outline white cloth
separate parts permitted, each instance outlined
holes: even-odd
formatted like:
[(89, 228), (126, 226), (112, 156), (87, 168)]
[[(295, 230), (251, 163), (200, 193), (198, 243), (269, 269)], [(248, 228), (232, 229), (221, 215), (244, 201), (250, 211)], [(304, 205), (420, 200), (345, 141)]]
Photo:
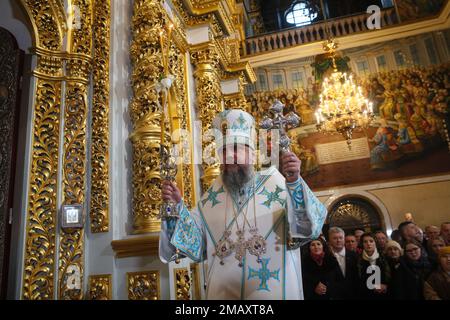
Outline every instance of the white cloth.
[(379, 257), (379, 254), (376, 248), (375, 249), (372, 255), (370, 257), (365, 250), (363, 250), (362, 257), (362, 258), (370, 263), (370, 265), (375, 265), (376, 261)]
[[(160, 239), (160, 257), (163, 262), (173, 261), (176, 248), (193, 260), (204, 263), (204, 276), (207, 286), (205, 299), (303, 299), (301, 271), (300, 250), (287, 250), (288, 231), (293, 238), (305, 243), (310, 239), (319, 237), (327, 211), (301, 178), (297, 182), (289, 184), (275, 168), (270, 168), (264, 172), (256, 174), (255, 187), (250, 188), (247, 198), (240, 207), (237, 202), (225, 189), (219, 176), (208, 191), (203, 195), (196, 208), (190, 212), (183, 205), (176, 226), (163, 222)], [(254, 214), (255, 214), (259, 233), (266, 238), (266, 253), (262, 257), (262, 261), (257, 262), (257, 258), (247, 251), (243, 267), (239, 267), (233, 253), (224, 259), (224, 265), (220, 265), (219, 260), (214, 254), (216, 244), (222, 239), (225, 227), (225, 213), (226, 215), (226, 224), (232, 232), (231, 239), (235, 242), (237, 229), (231, 206), (235, 207), (238, 218), (239, 229), (243, 224), (243, 216), (247, 211), (247, 217), (251, 226), (255, 224)], [(247, 225), (244, 238), (250, 239)]]
[(345, 278), (346, 272), (345, 274), (346, 268), (346, 251), (345, 247), (339, 252), (334, 252), (333, 250), (334, 255), (336, 258), (343, 275)]

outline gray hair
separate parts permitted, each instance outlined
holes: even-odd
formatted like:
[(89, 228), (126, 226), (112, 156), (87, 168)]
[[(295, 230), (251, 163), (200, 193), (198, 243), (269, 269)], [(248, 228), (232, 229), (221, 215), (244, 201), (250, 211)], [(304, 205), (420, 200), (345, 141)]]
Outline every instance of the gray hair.
[(334, 226), (336, 227), (331, 227), (328, 232), (329, 237), (332, 233), (339, 233), (345, 235), (345, 231), (342, 228), (338, 227)]

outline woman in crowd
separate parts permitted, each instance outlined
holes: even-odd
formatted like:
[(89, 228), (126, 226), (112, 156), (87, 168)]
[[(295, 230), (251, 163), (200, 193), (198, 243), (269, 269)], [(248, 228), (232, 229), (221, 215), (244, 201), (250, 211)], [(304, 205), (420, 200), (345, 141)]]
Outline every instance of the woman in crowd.
[[(389, 280), (390, 276), (389, 267), (385, 260), (378, 252), (374, 235), (366, 233), (361, 236), (361, 245), (363, 250), (357, 265), (358, 269), (360, 297), (363, 299), (386, 299)], [(374, 281), (367, 279), (371, 276)], [(379, 277), (376, 275), (379, 271)], [(379, 279), (380, 283), (377, 283)]]
[(450, 246), (447, 246), (440, 249), (438, 259), (439, 263), (439, 267), (431, 274), (427, 280), (424, 285), (424, 296), (426, 300), (450, 300)]
[(438, 236), (428, 241), (428, 249), (429, 255), (428, 257), (433, 270), (436, 270), (439, 265), (438, 256), (441, 249), (445, 246), (445, 242), (443, 238)]
[(388, 240), (385, 246), (385, 248), (384, 255), (389, 266), (390, 272), (391, 270), (391, 275), (397, 270), (400, 264), (400, 257), (403, 256), (403, 250), (398, 242), (392, 240)]
[(423, 300), (424, 283), (431, 271), (431, 266), (428, 260), (423, 253), (423, 249), (417, 241), (411, 240), (406, 242), (405, 247), (405, 255), (400, 258), (400, 265), (395, 274), (391, 284), (391, 294), (394, 299), (405, 300)]
[(302, 263), (303, 286), (305, 299), (310, 300), (330, 300), (330, 291), (329, 284), (332, 276), (338, 266), (332, 258), (327, 245), (323, 239), (319, 238), (310, 242), (303, 254)]

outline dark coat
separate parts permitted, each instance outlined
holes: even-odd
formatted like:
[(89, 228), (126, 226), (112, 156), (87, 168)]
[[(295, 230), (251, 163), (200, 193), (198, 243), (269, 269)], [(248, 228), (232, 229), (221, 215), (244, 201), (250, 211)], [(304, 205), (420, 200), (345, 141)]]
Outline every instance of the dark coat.
[(337, 259), (332, 254), (331, 259), (333, 260), (336, 267), (331, 275), (329, 285), (330, 295), (330, 299), (335, 300), (350, 300), (355, 299), (356, 295), (357, 282), (357, 254), (354, 252), (346, 250), (346, 260), (345, 275), (343, 275), (338, 263)]
[[(336, 268), (340, 268), (338, 267), (335, 262), (329, 254), (325, 255), (322, 265), (318, 265), (311, 257), (309, 254), (304, 254), (302, 258), (302, 269), (303, 287), (305, 300), (331, 300), (330, 291), (330, 281), (334, 273)], [(327, 288), (327, 293), (324, 295), (319, 295), (315, 293), (315, 289), (319, 283), (319, 282), (323, 283)]]
[(411, 262), (407, 257), (404, 256), (400, 258), (400, 265), (391, 282), (391, 294), (394, 299), (403, 300), (423, 300), (424, 298), (423, 292), (424, 288), (424, 283), (431, 272), (431, 265), (426, 258), (422, 257), (420, 261), (416, 263)]
[[(389, 296), (387, 292), (385, 293), (376, 293), (374, 289), (369, 289), (367, 285), (367, 280), (373, 273), (367, 272), (370, 265), (370, 263), (359, 256), (357, 265), (358, 273), (358, 298), (365, 300), (381, 300), (388, 299)], [(390, 276), (390, 270), (389, 265), (385, 258), (381, 254), (380, 257), (375, 261), (375, 265), (379, 267), (380, 272), (381, 284), (387, 285), (389, 290)]]

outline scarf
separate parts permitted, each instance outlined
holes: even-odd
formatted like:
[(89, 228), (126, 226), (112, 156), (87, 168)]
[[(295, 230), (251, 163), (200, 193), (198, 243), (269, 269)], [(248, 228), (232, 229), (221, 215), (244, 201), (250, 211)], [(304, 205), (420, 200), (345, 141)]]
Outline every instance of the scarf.
[(310, 255), (312, 259), (317, 265), (322, 266), (325, 254), (326, 253), (322, 251), (322, 253), (318, 254), (313, 254), (312, 251)]
[(427, 258), (426, 258), (422, 255), (419, 259), (415, 261), (410, 259), (406, 257), (406, 263), (409, 268), (415, 273), (420, 274), (426, 273), (431, 269), (431, 265)]
[(379, 254), (376, 248), (375, 249), (375, 250), (371, 256), (368, 256), (368, 255), (365, 250), (363, 250), (362, 257), (363, 259), (367, 261), (372, 265), (374, 265), (375, 264), (377, 259), (379, 258)]

